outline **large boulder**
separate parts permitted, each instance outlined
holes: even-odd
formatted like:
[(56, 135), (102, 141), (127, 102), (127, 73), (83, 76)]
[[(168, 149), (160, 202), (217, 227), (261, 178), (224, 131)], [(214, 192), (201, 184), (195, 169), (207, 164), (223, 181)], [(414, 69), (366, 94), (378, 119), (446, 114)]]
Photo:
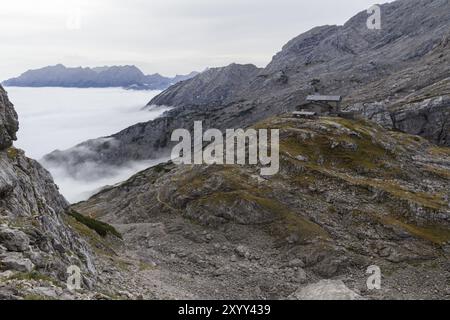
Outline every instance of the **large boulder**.
[(30, 242), (28, 237), (23, 231), (11, 229), (7, 227), (0, 227), (0, 242), (4, 247), (10, 251), (22, 252), (27, 250)]
[(1, 264), (3, 268), (6, 268), (6, 270), (12, 270), (20, 272), (30, 272), (33, 270), (34, 266), (30, 259), (26, 258), (22, 255), (22, 253), (13, 252), (11, 253), (7, 253), (7, 254), (0, 257)]
[(340, 280), (322, 280), (314, 284), (309, 285), (300, 289), (291, 295), (290, 298), (300, 300), (357, 300), (361, 298), (358, 294), (351, 290)]
[(374, 102), (372, 103), (357, 103), (353, 105), (348, 106), (346, 110), (347, 111), (355, 112), (361, 114), (363, 117), (375, 122), (387, 129), (393, 129), (394, 125), (393, 120), (388, 108), (387, 104), (383, 102)]

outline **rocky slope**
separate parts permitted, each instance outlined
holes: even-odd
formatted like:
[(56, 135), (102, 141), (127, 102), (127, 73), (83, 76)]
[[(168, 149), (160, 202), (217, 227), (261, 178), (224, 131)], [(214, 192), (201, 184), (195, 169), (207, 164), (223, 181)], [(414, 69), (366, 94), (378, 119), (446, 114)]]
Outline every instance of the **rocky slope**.
[(16, 133), (18, 129), (18, 122), (17, 115), (12, 105), (9, 101), (7, 97), (6, 93), (0, 85), (0, 151), (11, 146), (13, 141), (16, 140)]
[(262, 70), (253, 65), (244, 65), (232, 64), (225, 68), (217, 68), (209, 69), (188, 81), (174, 85), (171, 89), (164, 92), (151, 101), (149, 105), (165, 105), (177, 107), (182, 106), (190, 106), (194, 107), (220, 105), (225, 105), (232, 102), (235, 97), (239, 95), (240, 90), (248, 85), (258, 74)]
[(92, 260), (92, 255), (86, 242), (67, 226), (63, 216), (68, 204), (60, 194), (49, 173), (40, 165), (36, 161), (26, 158), (23, 151), (13, 148), (12, 142), (18, 129), (17, 115), (4, 90), (0, 86), (0, 114), (2, 121), (0, 125), (0, 135), (2, 143), (0, 150), (0, 298), (5, 299), (36, 295), (40, 289), (44, 290), (44, 286), (37, 288), (29, 287), (21, 290), (17, 282), (27, 279), (61, 281), (67, 278), (66, 270), (69, 265), (78, 265), (85, 273), (84, 284), (90, 286), (96, 273)]
[[(111, 228), (94, 220), (82, 219), (68, 211), (68, 203), (59, 192), (50, 175), (39, 163), (26, 157), (23, 151), (17, 149), (12, 146), (18, 126), (17, 115), (3, 88), (0, 86), (0, 154), (0, 300), (9, 299), (95, 299), (130, 298), (131, 295), (123, 291), (131, 281), (131, 273), (124, 273), (121, 267), (124, 263), (119, 256), (122, 244), (111, 232)], [(77, 266), (81, 271), (81, 290), (71, 291), (67, 289), (68, 266)], [(126, 258), (128, 268), (138, 268), (141, 264), (130, 258)], [(124, 275), (129, 277), (123, 281)]]
[(104, 87), (122, 87), (139, 90), (163, 90), (176, 83), (190, 78), (198, 74), (194, 72), (188, 75), (179, 75), (173, 78), (164, 77), (159, 74), (146, 75), (135, 66), (119, 66), (88, 68), (68, 68), (63, 65), (59, 64), (54, 66), (50, 66), (34, 70), (29, 70), (18, 77), (7, 80), (2, 83), (6, 86), (33, 87), (73, 87), (77, 88)]
[(371, 103), (357, 103), (349, 106), (349, 110), (360, 112), (367, 118), (378, 123), (387, 128), (398, 130), (421, 136), (437, 144), (449, 147), (450, 143), (450, 77), (432, 84), (419, 90), (415, 91), (403, 98), (393, 101), (387, 100)]
[[(450, 149), (436, 147), (422, 138), (384, 129), (376, 124), (361, 120), (355, 121), (338, 118), (325, 118), (306, 120), (292, 118), (288, 115), (258, 123), (255, 128), (280, 128), (280, 173), (272, 177), (260, 176), (258, 166), (178, 166), (168, 163), (143, 171), (120, 185), (106, 189), (85, 202), (72, 206), (76, 211), (112, 224), (122, 232), (127, 252), (150, 267), (153, 285), (156, 277), (160, 283), (153, 292), (166, 297), (171, 291), (184, 297), (216, 299), (319, 298), (367, 299), (450, 298), (450, 188)], [(382, 290), (368, 290), (366, 268), (371, 265), (380, 266), (382, 273)]]
[[(383, 124), (392, 120), (391, 127), (410, 133), (422, 135), (434, 143), (449, 146), (448, 133), (448, 105), (445, 88), (450, 74), (450, 3), (445, 0), (400, 0), (382, 6), (382, 30), (369, 30), (366, 26), (368, 15), (364, 10), (342, 26), (326, 26), (313, 29), (292, 40), (277, 54), (266, 68), (261, 69), (251, 66), (232, 65), (227, 67), (210, 70), (192, 79), (171, 87), (149, 103), (150, 108), (157, 104), (177, 107), (162, 118), (150, 122), (138, 124), (110, 137), (116, 142), (105, 147), (100, 141), (90, 141), (70, 150), (52, 153), (45, 158), (48, 165), (65, 167), (69, 171), (82, 170), (79, 164), (88, 161), (110, 164), (167, 156), (170, 149), (170, 133), (175, 128), (192, 128), (193, 120), (205, 120), (205, 127), (224, 128), (245, 127), (273, 115), (278, 115), (290, 110), (303, 103), (306, 96), (314, 92), (344, 95), (344, 108), (364, 111), (363, 105), (369, 106), (369, 117)], [(78, 153), (80, 148), (91, 152)], [(373, 110), (374, 106), (381, 106), (380, 110)], [(373, 113), (381, 116), (372, 117)]]

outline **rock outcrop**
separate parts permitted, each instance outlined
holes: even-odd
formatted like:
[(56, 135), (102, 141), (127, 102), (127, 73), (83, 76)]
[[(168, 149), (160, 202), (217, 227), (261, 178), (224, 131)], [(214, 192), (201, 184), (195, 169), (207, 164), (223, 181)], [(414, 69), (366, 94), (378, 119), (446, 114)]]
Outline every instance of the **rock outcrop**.
[(10, 284), (6, 279), (21, 277), (49, 278), (55, 281), (65, 281), (67, 277), (67, 267), (74, 264), (83, 270), (85, 285), (92, 285), (96, 272), (90, 247), (66, 222), (65, 211), (69, 204), (59, 192), (50, 175), (42, 166), (35, 161), (25, 157), (24, 152), (11, 146), (17, 130), (17, 116), (4, 90), (0, 87), (0, 98), (1, 124), (0, 139), (2, 143), (0, 150), (0, 298), (17, 298), (26, 296), (26, 290), (18, 291), (13, 280)]
[(16, 133), (18, 129), (18, 117), (12, 105), (9, 101), (7, 97), (6, 93), (0, 85), (0, 151), (11, 146), (13, 141), (16, 140)]
[(412, 93), (406, 97), (399, 100), (387, 100), (379, 102), (367, 103), (359, 103), (349, 106), (346, 110), (359, 112), (365, 117), (381, 125), (386, 128), (393, 129), (421, 136), (438, 145), (450, 146), (450, 80), (447, 78), (443, 80)]
[(342, 281), (323, 280), (319, 282), (300, 289), (296, 293), (292, 294), (290, 298), (298, 300), (358, 300), (360, 296), (348, 288)]
[(424, 137), (437, 144), (450, 147), (450, 96), (438, 96), (440, 97), (426, 99), (422, 101), (403, 105), (393, 113), (393, 128), (406, 132)]

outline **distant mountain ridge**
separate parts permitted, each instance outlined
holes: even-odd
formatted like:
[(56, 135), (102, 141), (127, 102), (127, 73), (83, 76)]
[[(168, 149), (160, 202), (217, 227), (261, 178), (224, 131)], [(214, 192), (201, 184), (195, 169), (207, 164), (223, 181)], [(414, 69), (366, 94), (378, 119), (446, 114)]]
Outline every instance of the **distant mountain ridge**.
[(27, 71), (18, 77), (9, 79), (2, 83), (6, 86), (31, 87), (65, 87), (86, 88), (93, 87), (97, 88), (112, 87), (123, 87), (128, 89), (143, 90), (163, 90), (181, 81), (190, 79), (199, 73), (193, 72), (187, 75), (178, 75), (172, 78), (163, 76), (159, 74), (145, 75), (140, 69), (133, 65), (119, 66), (109, 66), (90, 68), (77, 67), (73, 68), (67, 67), (61, 64)]

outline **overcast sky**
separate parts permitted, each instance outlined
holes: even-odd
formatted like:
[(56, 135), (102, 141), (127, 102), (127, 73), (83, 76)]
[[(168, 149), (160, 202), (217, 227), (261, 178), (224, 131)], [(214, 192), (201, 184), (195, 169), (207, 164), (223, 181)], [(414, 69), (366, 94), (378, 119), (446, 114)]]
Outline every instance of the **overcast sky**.
[(233, 62), (242, 63), (253, 63), (259, 66), (265, 66), (287, 41), (315, 26), (327, 24), (342, 24), (356, 13), (370, 7), (377, 0), (167, 0), (0, 0), (0, 79), (5, 79), (19, 74), (28, 69), (61, 63), (67, 66), (93, 66), (135, 64), (146, 73), (158, 72), (167, 75), (187, 73), (193, 70), (202, 70), (207, 67), (222, 66)]

